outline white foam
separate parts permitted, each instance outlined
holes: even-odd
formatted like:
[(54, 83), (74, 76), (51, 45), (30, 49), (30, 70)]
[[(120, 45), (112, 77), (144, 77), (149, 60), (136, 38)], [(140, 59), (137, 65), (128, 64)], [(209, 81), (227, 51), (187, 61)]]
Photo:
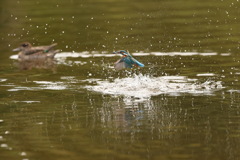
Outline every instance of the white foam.
[(202, 73), (200, 74), (195, 75), (197, 76), (215, 76), (215, 74), (213, 73)]
[(14, 91), (29, 90), (64, 90), (68, 88), (69, 87), (66, 83), (65, 85), (64, 82), (58, 82), (42, 81), (32, 81), (37, 84), (39, 85), (35, 87), (16, 86), (13, 86), (15, 87), (7, 90), (8, 91)]
[(55, 58), (60, 59), (73, 57), (72, 58), (82, 57), (80, 58), (98, 57), (110, 57), (119, 56), (116, 54), (109, 54), (104, 51), (105, 52), (92, 51), (94, 52), (83, 51), (85, 52), (63, 52), (56, 54)]
[(80, 55), (84, 55), (84, 53), (80, 53), (68, 52), (61, 52), (63, 53), (59, 53), (55, 55), (55, 58), (63, 58), (72, 57), (76, 58), (82, 56)]
[(8, 80), (6, 79), (4, 79), (0, 78), (0, 82), (4, 82)]
[(40, 101), (14, 101), (12, 102), (19, 103), (17, 102), (26, 103), (40, 103)]
[(188, 56), (201, 55), (201, 53), (195, 52), (163, 52), (165, 53), (161, 52), (152, 52), (149, 54), (156, 56)]
[(218, 54), (216, 53), (199, 53), (199, 55), (204, 56), (214, 56)]
[(36, 84), (40, 84), (39, 88), (41, 89), (54, 90), (63, 90), (67, 89), (67, 86), (63, 84), (65, 83), (63, 82), (57, 82), (43, 81), (32, 81), (36, 83)]
[[(56, 82), (44, 81), (32, 81), (38, 84), (52, 85), (57, 84)], [(60, 83), (61, 83), (61, 82), (60, 81)]]
[(219, 55), (224, 56), (230, 56), (232, 54), (230, 53), (222, 53)]
[(148, 56), (152, 54), (150, 53), (144, 53), (140, 52), (138, 53), (132, 53), (133, 56)]
[(36, 87), (27, 87), (19, 86), (15, 86), (14, 88), (6, 90), (11, 92), (14, 91), (28, 90), (38, 90), (38, 88)]
[[(85, 51), (83, 52), (73, 52), (75, 53), (69, 52), (63, 52), (59, 53), (54, 57), (59, 58), (76, 57), (88, 58), (91, 57), (110, 57), (119, 56), (118, 54), (114, 54), (106, 52), (107, 51), (102, 52), (98, 51), (93, 51), (91, 52)], [(130, 53), (134, 56), (151, 56), (149, 55), (157, 56), (192, 56), (197, 55), (206, 56), (210, 56), (217, 55), (217, 53), (207, 53), (189, 52), (151, 52), (147, 53), (143, 52), (137, 52), (135, 53)], [(220, 55), (224, 56), (227, 54), (222, 54)]]
[(156, 52), (151, 52), (151, 55), (158, 56), (169, 56), (169, 54), (168, 53)]
[[(62, 59), (71, 58), (76, 58), (80, 57), (82, 58), (99, 57), (109, 57), (120, 56), (117, 54), (112, 54), (111, 52), (103, 51), (93, 51), (91, 52), (87, 51), (84, 51), (80, 52), (65, 52), (57, 53), (55, 57), (57, 59)], [(134, 56), (151, 56), (149, 55), (156, 56), (192, 56), (196, 55), (205, 56), (214, 56), (219, 54), (212, 52), (214, 53), (209, 52), (209, 53), (188, 52), (148, 52), (148, 53), (140, 51), (141, 52), (136, 52), (131, 54)], [(10, 59), (18, 59), (18, 55), (12, 55), (11, 54)], [(224, 56), (228, 56), (231, 54), (229, 53), (222, 53), (219, 55)]]
[(141, 98), (147, 98), (156, 95), (165, 94), (174, 95), (178, 95), (182, 93), (199, 94), (210, 94), (217, 89), (219, 89), (223, 88), (223, 87), (220, 81), (216, 82), (211, 81), (207, 81), (204, 83), (196, 83), (194, 79), (188, 79), (187, 77), (181, 76), (172, 76), (154, 77), (139, 75), (134, 75), (136, 76), (121, 79), (119, 78), (115, 79), (113, 82), (105, 81), (97, 81), (97, 85), (93, 86), (87, 86), (86, 88), (92, 91), (94, 91), (99, 92), (104, 94), (119, 95), (129, 96)]

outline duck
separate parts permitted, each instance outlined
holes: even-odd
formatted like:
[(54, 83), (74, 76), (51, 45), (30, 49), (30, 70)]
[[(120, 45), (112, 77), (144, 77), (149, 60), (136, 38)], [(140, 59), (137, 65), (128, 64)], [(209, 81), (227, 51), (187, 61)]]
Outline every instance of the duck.
[(128, 68), (133, 68), (133, 66), (138, 67), (144, 67), (144, 64), (141, 63), (134, 58), (132, 56), (130, 53), (124, 50), (121, 50), (113, 52), (115, 54), (121, 54), (122, 56), (122, 58), (115, 62), (114, 68), (118, 71), (119, 70), (125, 69)]
[(18, 55), (18, 57), (19, 61), (36, 60), (53, 59), (54, 57), (60, 50), (54, 50), (54, 47), (58, 44), (56, 43), (46, 46), (32, 46), (31, 43), (27, 42), (23, 42), (18, 48), (13, 49), (14, 52), (19, 52)]

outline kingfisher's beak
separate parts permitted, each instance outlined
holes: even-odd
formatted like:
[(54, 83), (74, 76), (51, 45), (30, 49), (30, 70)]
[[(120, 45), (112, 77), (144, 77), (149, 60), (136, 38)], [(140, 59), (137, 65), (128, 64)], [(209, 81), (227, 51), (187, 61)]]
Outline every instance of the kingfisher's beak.
[(118, 54), (120, 52), (114, 51), (113, 54)]

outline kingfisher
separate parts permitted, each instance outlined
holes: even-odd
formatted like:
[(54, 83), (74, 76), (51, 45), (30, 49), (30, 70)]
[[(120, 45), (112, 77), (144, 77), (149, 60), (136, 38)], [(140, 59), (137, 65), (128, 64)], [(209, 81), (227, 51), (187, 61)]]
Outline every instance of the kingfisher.
[(58, 44), (56, 43), (46, 46), (33, 46), (28, 42), (24, 42), (17, 48), (13, 49), (13, 51), (18, 51), (18, 58), (20, 61), (31, 60), (37, 60), (50, 59), (48, 58), (53, 59), (56, 53), (57, 53), (61, 50), (56, 50), (52, 49)]
[(121, 54), (122, 56), (121, 60), (120, 58), (116, 63), (115, 61), (115, 66), (113, 67), (117, 70), (120, 70), (126, 68), (132, 68), (133, 66), (140, 67), (144, 67), (144, 64), (141, 63), (134, 58), (132, 57), (130, 53), (124, 50), (121, 50), (113, 52), (115, 54)]

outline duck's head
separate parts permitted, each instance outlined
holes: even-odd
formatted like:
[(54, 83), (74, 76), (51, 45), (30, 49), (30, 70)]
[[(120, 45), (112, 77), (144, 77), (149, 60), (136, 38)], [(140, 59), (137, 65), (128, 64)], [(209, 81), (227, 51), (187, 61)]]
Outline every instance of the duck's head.
[(128, 56), (132, 56), (126, 51), (124, 50), (121, 50), (113, 52), (115, 54), (120, 54), (124, 56), (124, 57)]
[(29, 42), (25, 42), (23, 43), (17, 48), (13, 49), (13, 51), (23, 51), (31, 48), (32, 46)]

